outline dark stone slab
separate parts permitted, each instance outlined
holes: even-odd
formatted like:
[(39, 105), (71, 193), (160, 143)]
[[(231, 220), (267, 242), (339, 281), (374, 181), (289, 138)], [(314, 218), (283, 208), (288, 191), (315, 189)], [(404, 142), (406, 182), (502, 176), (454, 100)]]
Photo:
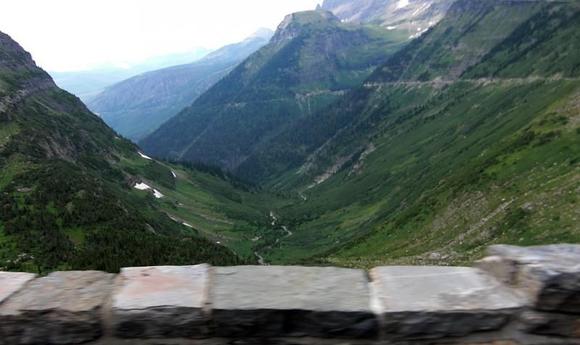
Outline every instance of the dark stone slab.
[(377, 330), (377, 320), (370, 309), (367, 279), (364, 271), (337, 268), (279, 267), (242, 266), (240, 267), (215, 268), (215, 280), (212, 289), (213, 316), (216, 335), (222, 337), (297, 337), (306, 336), (328, 338), (364, 338), (375, 337)]
[(524, 331), (530, 333), (534, 334), (554, 336), (574, 338), (579, 338), (580, 342), (580, 315), (563, 314), (532, 311), (527, 311), (521, 314), (520, 319), (522, 323)]
[(498, 272), (504, 272), (499, 278), (523, 292), (529, 299), (533, 307), (539, 310), (580, 314), (580, 245), (555, 245), (531, 247), (519, 247), (503, 245), (491, 246), (488, 252), (493, 257), (483, 260), (482, 269), (486, 269), (490, 273), (498, 276)]
[(209, 266), (205, 265), (175, 267), (171, 266), (159, 267), (124, 268), (119, 276), (120, 286), (114, 295), (112, 310), (114, 334), (121, 338), (192, 338), (205, 336), (208, 332), (209, 309), (208, 301)]
[(381, 267), (371, 270), (373, 298), (373, 307), (383, 319), (383, 330), (387, 338), (395, 340), (412, 339), (428, 339), (465, 336), (474, 332), (497, 330), (507, 324), (513, 312), (523, 306), (523, 301), (509, 289), (504, 287), (496, 280), (477, 269), (458, 267)]
[(0, 306), (0, 338), (7, 344), (79, 344), (97, 339), (103, 334), (103, 323), (101, 310), (109, 295), (112, 287), (113, 275), (94, 271), (84, 272), (55, 272), (46, 277), (37, 279), (29, 283), (26, 287)]

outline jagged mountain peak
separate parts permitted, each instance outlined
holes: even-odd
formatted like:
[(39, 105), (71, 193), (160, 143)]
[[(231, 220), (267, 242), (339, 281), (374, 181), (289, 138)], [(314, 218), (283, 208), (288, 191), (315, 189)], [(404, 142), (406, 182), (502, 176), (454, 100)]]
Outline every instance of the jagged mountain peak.
[(9, 63), (14, 63), (16, 59), (20, 68), (23, 63), (29, 65), (34, 63), (30, 54), (24, 50), (21, 46), (8, 35), (0, 31), (0, 62), (3, 66)]
[[(14, 40), (7, 34), (0, 32), (0, 78), (4, 79), (5, 87), (11, 86), (17, 88), (28, 88), (41, 85), (44, 87), (55, 86), (48, 74), (38, 67), (30, 54), (26, 51)], [(2, 94), (2, 88), (0, 83), (0, 94)]]
[(324, 10), (316, 10), (312, 11), (308, 11), (298, 12), (287, 15), (278, 27), (273, 38), (273, 42), (277, 42), (294, 38), (301, 34), (303, 32), (313, 27), (318, 27), (328, 25), (333, 25), (340, 23), (340, 19), (333, 14), (332, 12)]

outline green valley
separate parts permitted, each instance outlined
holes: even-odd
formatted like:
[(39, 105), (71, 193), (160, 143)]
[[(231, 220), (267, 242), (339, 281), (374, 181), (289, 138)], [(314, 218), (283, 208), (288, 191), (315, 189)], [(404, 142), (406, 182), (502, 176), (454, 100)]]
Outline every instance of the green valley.
[[(415, 265), (461, 265), (481, 257), (486, 246), (496, 243), (523, 245), (580, 242), (580, 4), (576, 1), (470, 0), (421, 0), (416, 2), (327, 0), (320, 9), (287, 15), (270, 41), (243, 61), (230, 62), (195, 98), (192, 103), (140, 142), (141, 148), (114, 132), (75, 97), (57, 88), (25, 51), (7, 36), (0, 33), (0, 270), (24, 270), (42, 273), (58, 269), (93, 269), (116, 271), (122, 266), (173, 265), (207, 262), (215, 265), (274, 264), (328, 265), (367, 268), (386, 264)], [(146, 83), (129, 82), (119, 86), (109, 100), (121, 109), (130, 102), (156, 104), (146, 93), (165, 92), (169, 99), (199, 89), (169, 89), (152, 74)], [(132, 113), (124, 128), (153, 128), (148, 116), (168, 116), (145, 106)], [(173, 111), (186, 105), (182, 99), (163, 103)], [(208, 80), (202, 72), (190, 81)]]

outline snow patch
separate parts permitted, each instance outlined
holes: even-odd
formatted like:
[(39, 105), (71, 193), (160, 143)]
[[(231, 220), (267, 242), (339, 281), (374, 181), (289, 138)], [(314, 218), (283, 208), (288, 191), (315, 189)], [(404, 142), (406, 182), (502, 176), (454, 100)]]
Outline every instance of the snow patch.
[(160, 199), (164, 197), (165, 197), (162, 193), (155, 189), (153, 189), (154, 194), (155, 198)]
[(152, 158), (146, 155), (141, 152), (138, 152), (139, 155), (143, 158), (149, 160), (153, 160)]
[(175, 172), (173, 171), (171, 171), (172, 175), (174, 179), (178, 177), (177, 176)]
[(194, 229), (192, 228), (195, 228), (191, 225), (185, 222), (184, 222), (181, 224), (187, 227), (190, 228)]
[(396, 26), (387, 26), (387, 28), (386, 29), (390, 31), (394, 30), (398, 27)]
[(410, 2), (410, 0), (399, 0), (396, 7), (397, 9), (401, 9), (406, 7), (409, 6)]
[(135, 189), (142, 190), (148, 190), (152, 188), (150, 186), (146, 184), (141, 182), (142, 183), (137, 183), (134, 187)]
[(152, 190), (155, 197), (155, 198), (160, 199), (164, 197), (165, 197), (162, 193), (155, 189), (145, 183), (141, 182), (142, 183), (136, 183), (134, 187), (136, 189), (143, 191), (148, 190)]

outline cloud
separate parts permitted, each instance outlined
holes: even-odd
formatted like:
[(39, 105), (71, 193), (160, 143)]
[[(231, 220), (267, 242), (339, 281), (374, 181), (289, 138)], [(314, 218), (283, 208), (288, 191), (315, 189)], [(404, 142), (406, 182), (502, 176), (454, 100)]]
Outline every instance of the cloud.
[(243, 39), (260, 27), (275, 28), (287, 13), (315, 8), (319, 0), (143, 0), (3, 0), (0, 15), (0, 30), (9, 34), (31, 52), (39, 64), (46, 69), (55, 71), (68, 70), (80, 70), (106, 64), (117, 65), (142, 61), (150, 57), (188, 51), (199, 47), (214, 48)]

